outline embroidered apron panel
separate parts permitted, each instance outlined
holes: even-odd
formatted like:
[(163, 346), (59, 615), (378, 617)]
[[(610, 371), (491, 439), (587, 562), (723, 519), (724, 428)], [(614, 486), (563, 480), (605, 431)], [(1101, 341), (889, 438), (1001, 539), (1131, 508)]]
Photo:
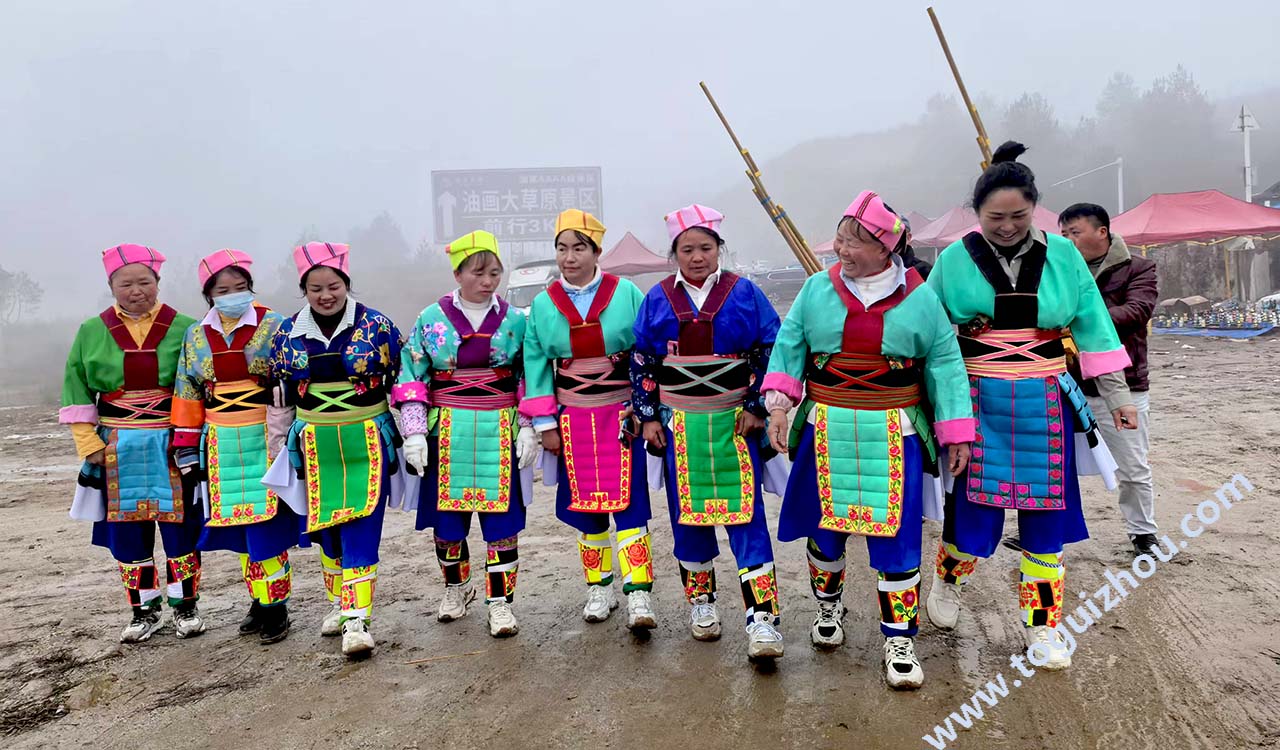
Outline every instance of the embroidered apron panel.
[(618, 438), (621, 416), (626, 408), (622, 403), (590, 407), (565, 406), (560, 416), (560, 423), (563, 457), (570, 490), (569, 510), (588, 512), (618, 512), (626, 509), (630, 502), (632, 462), (631, 446), (623, 444)]
[(715, 412), (695, 412), (673, 409), (671, 423), (677, 492), (680, 510), (679, 524), (700, 526), (745, 524), (751, 521), (755, 498), (756, 484), (751, 457), (745, 440), (736, 434), (737, 416), (743, 410), (739, 407)]
[(903, 438), (900, 413), (897, 408), (882, 411), (850, 409), (818, 403), (814, 407), (814, 438), (818, 491), (821, 508), (820, 528), (858, 535), (892, 537), (900, 529), (903, 500), (904, 474)]
[(169, 459), (169, 429), (111, 429), (106, 441), (105, 458), (105, 478), (108, 521), (143, 521), (182, 522), (184, 515), (180, 476)]
[(451, 407), (440, 407), (438, 416), (439, 482), (437, 508), (442, 511), (497, 513), (507, 512), (510, 505), (513, 453), (513, 426), (515, 422), (515, 409), (511, 407), (482, 411)]
[(968, 472), (967, 496), (971, 502), (999, 507), (1038, 510), (1058, 510), (1064, 507), (1065, 450), (1063, 397), (1057, 376), (1013, 380), (970, 376), (970, 386), (978, 425)]
[(256, 424), (237, 427), (208, 424), (205, 443), (210, 505), (210, 516), (206, 525), (217, 527), (250, 524), (268, 520), (275, 516), (277, 497), (260, 483), (273, 457), (268, 454), (266, 424)]
[(300, 433), (301, 451), (305, 469), (308, 514), (307, 531), (315, 531), (368, 515), (374, 511), (381, 496), (384, 465), (384, 452), (380, 429), (374, 418), (361, 421), (339, 424), (305, 424)]

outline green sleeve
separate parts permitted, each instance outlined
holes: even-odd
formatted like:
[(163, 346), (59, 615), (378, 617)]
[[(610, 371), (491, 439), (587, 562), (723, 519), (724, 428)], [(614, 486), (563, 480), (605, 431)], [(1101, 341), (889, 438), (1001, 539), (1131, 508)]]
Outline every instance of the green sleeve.
[(61, 400), (62, 407), (72, 406), (95, 405), (94, 395), (89, 387), (84, 362), (84, 340), (87, 336), (86, 325), (81, 326), (74, 340), (66, 362)]
[(794, 401), (801, 401), (800, 381), (804, 379), (805, 362), (809, 357), (809, 342), (805, 338), (805, 311), (812, 296), (814, 284), (828, 283), (825, 275), (816, 275), (809, 279), (800, 290), (791, 306), (773, 345), (773, 352), (769, 359), (769, 366), (764, 378), (764, 389), (780, 390)]
[(960, 419), (969, 419), (973, 417), (968, 377), (955, 332), (941, 305), (932, 305), (931, 313), (921, 321), (922, 328), (930, 333), (924, 368), (925, 387), (934, 410), (934, 422), (944, 422)]
[(544, 306), (539, 304), (543, 301), (543, 295), (539, 295), (531, 306), (526, 329), (523, 348), (525, 383), (525, 399), (554, 396), (553, 366), (540, 338), (538, 323), (543, 314)]
[(1078, 253), (1073, 253), (1071, 259), (1078, 291), (1078, 303), (1076, 315), (1070, 326), (1072, 336), (1081, 352), (1099, 353), (1116, 351), (1122, 347), (1106, 304), (1086, 263)]

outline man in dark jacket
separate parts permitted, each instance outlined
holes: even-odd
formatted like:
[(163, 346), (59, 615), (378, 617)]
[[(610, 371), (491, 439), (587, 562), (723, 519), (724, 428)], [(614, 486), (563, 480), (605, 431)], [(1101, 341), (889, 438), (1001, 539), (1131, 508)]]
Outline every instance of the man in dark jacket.
[[(1081, 203), (1070, 206), (1059, 215), (1059, 224), (1063, 235), (1072, 240), (1091, 270), (1131, 363), (1124, 373), (1138, 414), (1138, 429), (1118, 430), (1107, 420), (1098, 420), (1102, 435), (1118, 466), (1116, 473), (1119, 484), (1119, 502), (1129, 536), (1136, 554), (1149, 554), (1156, 543), (1153, 479), (1148, 460), (1149, 442), (1149, 410), (1147, 344), (1148, 325), (1158, 300), (1156, 263), (1143, 257), (1131, 255), (1122, 238), (1111, 234), (1109, 214), (1097, 204)], [(1107, 414), (1112, 407), (1101, 398), (1094, 382), (1081, 380), (1081, 385), (1095, 414)]]
[[(926, 280), (932, 267), (930, 263), (916, 256), (911, 243), (911, 226), (905, 215), (898, 214), (906, 229), (896, 247), (891, 249), (902, 259), (905, 268), (915, 268), (923, 280)], [(896, 214), (891, 207), (885, 204), (885, 208)]]

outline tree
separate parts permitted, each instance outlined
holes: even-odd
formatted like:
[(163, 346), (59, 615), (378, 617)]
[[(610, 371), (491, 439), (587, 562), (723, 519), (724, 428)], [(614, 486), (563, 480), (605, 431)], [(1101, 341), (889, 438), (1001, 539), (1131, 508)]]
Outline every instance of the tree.
[(0, 325), (8, 326), (19, 321), (26, 315), (32, 314), (38, 311), (44, 293), (42, 287), (24, 272), (10, 272), (0, 267)]

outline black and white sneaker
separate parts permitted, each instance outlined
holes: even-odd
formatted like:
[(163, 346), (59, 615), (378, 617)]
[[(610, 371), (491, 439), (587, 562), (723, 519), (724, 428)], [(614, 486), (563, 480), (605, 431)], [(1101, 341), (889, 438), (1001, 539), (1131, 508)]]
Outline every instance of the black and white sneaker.
[(818, 614), (811, 629), (811, 640), (814, 646), (823, 649), (835, 649), (844, 643), (845, 636), (841, 622), (846, 612), (844, 605), (839, 601), (818, 601)]
[(1144, 555), (1149, 555), (1155, 558), (1155, 549), (1157, 545), (1157, 541), (1154, 534), (1140, 534), (1131, 537), (1131, 541), (1134, 551), (1135, 556)]

